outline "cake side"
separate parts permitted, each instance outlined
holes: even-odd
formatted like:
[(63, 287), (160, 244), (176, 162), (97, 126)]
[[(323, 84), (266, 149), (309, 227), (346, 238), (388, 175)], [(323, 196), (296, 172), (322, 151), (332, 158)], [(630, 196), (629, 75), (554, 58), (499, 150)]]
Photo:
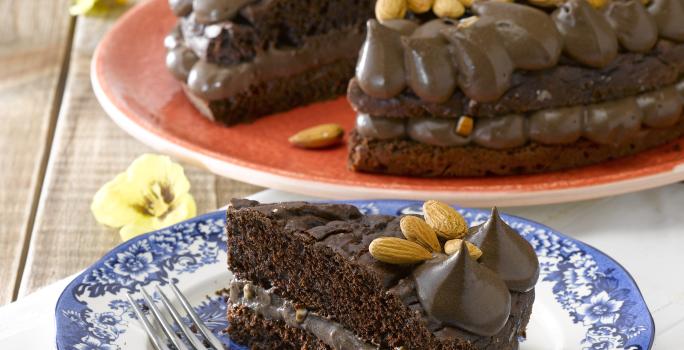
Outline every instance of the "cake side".
[[(261, 205), (241, 202), (228, 212), (228, 225), (229, 267), (240, 280), (248, 281), (307, 310), (307, 312), (339, 323), (369, 344), (385, 349), (404, 346), (408, 349), (428, 348), (443, 349), (513, 349), (517, 347), (517, 336), (524, 336), (524, 328), (528, 321), (535, 292), (512, 292), (512, 307), (504, 326), (493, 336), (482, 336), (429, 320), (417, 299), (415, 285), (410, 274), (414, 266), (397, 267), (381, 262), (372, 257), (368, 251), (369, 242), (378, 237), (398, 237), (402, 235), (397, 218), (380, 216), (361, 216), (354, 207), (314, 205), (300, 203), (283, 205)], [(237, 310), (240, 304), (231, 306)]]

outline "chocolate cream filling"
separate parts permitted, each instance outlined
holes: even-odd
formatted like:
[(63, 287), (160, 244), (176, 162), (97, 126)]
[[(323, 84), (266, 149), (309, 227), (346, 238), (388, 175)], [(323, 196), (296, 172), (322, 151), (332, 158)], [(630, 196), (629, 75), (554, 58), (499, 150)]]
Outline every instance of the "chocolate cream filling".
[(305, 309), (297, 309), (293, 303), (277, 295), (271, 289), (267, 290), (249, 282), (235, 279), (230, 283), (230, 304), (245, 306), (261, 317), (268, 320), (285, 322), (288, 326), (301, 329), (310, 333), (329, 346), (336, 350), (371, 350), (378, 348), (363, 341), (352, 332), (340, 324), (318, 315)]
[(356, 58), (358, 48), (363, 42), (364, 34), (360, 29), (352, 28), (322, 35), (307, 38), (303, 46), (296, 48), (278, 48), (274, 46), (269, 49), (259, 53), (252, 61), (228, 66), (224, 66), (201, 60), (185, 43), (180, 30), (176, 28), (165, 38), (165, 44), (167, 48), (166, 64), (168, 68), (176, 78), (186, 83), (189, 90), (196, 96), (205, 100), (220, 100), (248, 90), (250, 86), (266, 81), (294, 75), (345, 59)]
[(382, 140), (405, 138), (436, 146), (462, 146), (473, 143), (483, 147), (495, 149), (507, 149), (521, 146), (530, 141), (551, 145), (573, 143), (583, 137), (599, 144), (619, 144), (636, 136), (642, 127), (653, 128), (666, 128), (675, 125), (681, 119), (684, 103), (684, 80), (677, 84), (636, 96), (585, 106), (548, 109), (525, 115), (518, 114), (496, 117), (476, 117), (473, 131), (467, 138), (456, 133), (458, 118), (393, 118), (370, 116), (366, 114), (359, 114), (356, 121), (356, 130), (364, 137)]

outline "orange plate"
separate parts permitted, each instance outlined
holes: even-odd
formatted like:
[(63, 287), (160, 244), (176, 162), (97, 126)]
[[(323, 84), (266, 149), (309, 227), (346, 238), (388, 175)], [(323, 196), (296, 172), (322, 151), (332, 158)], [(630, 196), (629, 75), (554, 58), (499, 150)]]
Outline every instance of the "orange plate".
[(212, 123), (197, 112), (182, 92), (181, 86), (167, 71), (164, 65), (163, 39), (175, 22), (165, 0), (150, 0), (130, 10), (103, 39), (95, 54), (91, 72), (94, 89), (98, 99), (114, 121), (133, 136), (156, 149), (205, 167), (215, 173), (258, 185), (305, 194), (339, 198), (372, 198), (441, 199), (471, 206), (544, 204), (600, 197), (655, 187), (684, 179), (684, 153), (676, 150), (684, 147), (684, 140), (630, 157), (589, 167), (554, 173), (500, 177), (445, 179), (425, 179), (355, 173), (346, 169), (346, 149), (342, 147), (330, 150), (310, 151), (293, 148), (288, 144), (287, 137), (304, 128), (322, 123), (337, 122), (350, 131), (354, 123), (354, 113), (344, 98), (329, 102), (320, 103), (260, 119), (253, 123), (228, 128)]

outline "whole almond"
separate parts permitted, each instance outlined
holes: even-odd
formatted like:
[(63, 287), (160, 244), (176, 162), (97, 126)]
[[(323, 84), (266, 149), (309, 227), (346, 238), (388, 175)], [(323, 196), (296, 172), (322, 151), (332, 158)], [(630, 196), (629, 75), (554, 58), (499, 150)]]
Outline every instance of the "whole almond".
[(563, 4), (563, 0), (529, 0), (529, 2), (533, 5), (541, 7), (558, 7), (562, 2)]
[(408, 8), (411, 12), (416, 13), (418, 14), (427, 12), (431, 9), (434, 2), (434, 0), (408, 0)]
[(439, 201), (430, 200), (423, 203), (423, 209), (425, 220), (429, 226), (433, 228), (438, 235), (446, 239), (454, 239), (463, 237), (467, 232), (467, 225), (465, 219), (453, 208), (447, 204)]
[(433, 7), (433, 11), (438, 17), (443, 18), (447, 17), (450, 18), (457, 18), (461, 17), (464, 13), (465, 9), (463, 5), (460, 1), (456, 0), (435, 0)]
[(302, 148), (315, 149), (329, 147), (337, 144), (341, 142), (344, 136), (344, 130), (339, 124), (324, 124), (305, 129), (297, 133), (289, 138), (289, 142), (294, 145)]
[(407, 10), (407, 0), (377, 0), (375, 8), (375, 14), (377, 19), (382, 22), (383, 21), (395, 19), (401, 19), (405, 17)]
[[(454, 239), (446, 242), (444, 248), (446, 254), (450, 255), (454, 254), (460, 250), (461, 244), (464, 241), (461, 239)], [(475, 245), (470, 242), (465, 241), (466, 246), (470, 256), (476, 260), (482, 256), (483, 252)]]
[(418, 243), (427, 249), (432, 252), (441, 252), (441, 247), (436, 234), (432, 228), (421, 218), (413, 216), (403, 216), (400, 221), (400, 227), (403, 234), (407, 240)]
[(392, 264), (412, 264), (431, 259), (431, 253), (422, 246), (420, 244), (403, 239), (394, 237), (381, 237), (373, 240), (369, 247), (369, 251), (374, 258), (380, 261)]

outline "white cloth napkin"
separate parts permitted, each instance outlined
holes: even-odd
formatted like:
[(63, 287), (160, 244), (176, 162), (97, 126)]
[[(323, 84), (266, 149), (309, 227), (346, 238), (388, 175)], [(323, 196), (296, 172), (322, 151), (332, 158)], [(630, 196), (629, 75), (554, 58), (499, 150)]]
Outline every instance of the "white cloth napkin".
[[(684, 270), (684, 213), (684, 184), (675, 184), (662, 188), (609, 198), (564, 204), (531, 207), (503, 208), (505, 212), (538, 221), (594, 246), (619, 261), (636, 279), (653, 314), (656, 324), (656, 338), (653, 349), (681, 349), (684, 338), (684, 281), (681, 277)], [(75, 276), (71, 276), (0, 309), (0, 350), (55, 349), (55, 327), (54, 312), (56, 301), (63, 290)], [(267, 190), (249, 197), (262, 202), (276, 202), (292, 200), (308, 200), (308, 197), (272, 190)]]

